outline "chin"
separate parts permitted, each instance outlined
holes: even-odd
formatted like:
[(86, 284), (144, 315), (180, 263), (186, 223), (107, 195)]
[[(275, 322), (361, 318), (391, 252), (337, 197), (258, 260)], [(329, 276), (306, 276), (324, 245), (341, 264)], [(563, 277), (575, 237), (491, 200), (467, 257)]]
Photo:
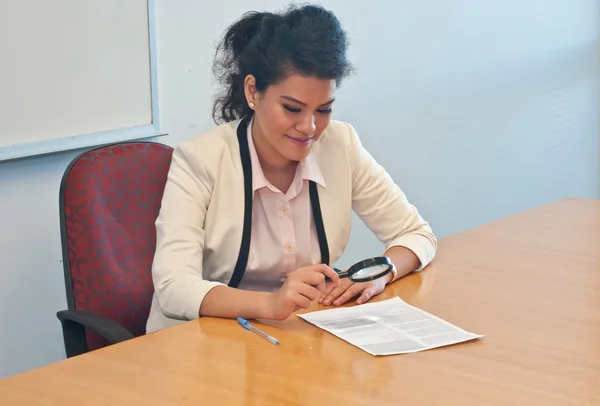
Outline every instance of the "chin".
[(304, 159), (309, 155), (313, 148), (315, 140), (311, 140), (308, 145), (298, 145), (297, 143), (291, 142), (288, 138), (287, 145), (281, 145), (284, 147), (279, 151), (283, 156), (292, 161), (300, 161)]

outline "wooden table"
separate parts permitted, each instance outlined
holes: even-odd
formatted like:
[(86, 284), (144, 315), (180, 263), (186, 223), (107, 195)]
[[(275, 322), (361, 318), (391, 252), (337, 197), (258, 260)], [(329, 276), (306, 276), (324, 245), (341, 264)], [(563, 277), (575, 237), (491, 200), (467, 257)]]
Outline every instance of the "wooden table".
[(438, 255), (433, 264), (421, 273), (411, 275), (394, 284), (375, 300), (399, 296), (410, 303), (470, 331), (486, 335), (482, 340), (406, 355), (374, 357), (294, 316), (264, 329), (280, 339), (281, 345), (277, 346), (241, 328), (235, 321), (206, 318), (4, 379), (0, 383), (0, 405), (239, 405), (513, 405), (600, 405), (600, 201), (567, 199), (452, 236), (441, 241)]

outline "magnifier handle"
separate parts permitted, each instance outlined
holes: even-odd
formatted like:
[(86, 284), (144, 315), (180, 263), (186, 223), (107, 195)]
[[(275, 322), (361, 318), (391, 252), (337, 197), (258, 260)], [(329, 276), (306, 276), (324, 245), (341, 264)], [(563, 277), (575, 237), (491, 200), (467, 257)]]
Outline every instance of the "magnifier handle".
[[(349, 277), (348, 273), (337, 268), (333, 268), (333, 269), (338, 275), (340, 279)], [(330, 279), (327, 275), (325, 278), (326, 282), (331, 282), (331, 277)]]

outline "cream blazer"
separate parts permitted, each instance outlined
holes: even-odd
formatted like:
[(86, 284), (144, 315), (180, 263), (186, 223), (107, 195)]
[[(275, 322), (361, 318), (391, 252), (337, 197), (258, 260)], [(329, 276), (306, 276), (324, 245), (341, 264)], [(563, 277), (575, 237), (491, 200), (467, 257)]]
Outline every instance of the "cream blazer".
[[(185, 141), (175, 148), (156, 225), (157, 239), (152, 274), (155, 291), (147, 324), (147, 333), (197, 318), (203, 298), (213, 287), (224, 285), (236, 287), (243, 276), (249, 252), (252, 198), (252, 177), (246, 129), (250, 118), (246, 118), (221, 125), (201, 135)], [(321, 262), (332, 266), (342, 255), (350, 238), (352, 210), (356, 213), (387, 249), (393, 246), (403, 246), (413, 251), (421, 262), (418, 272), (429, 264), (435, 254), (437, 241), (430, 227), (384, 169), (363, 147), (353, 127), (347, 123), (332, 121), (311, 152), (323, 175), (326, 187), (310, 182), (311, 205), (321, 252)]]

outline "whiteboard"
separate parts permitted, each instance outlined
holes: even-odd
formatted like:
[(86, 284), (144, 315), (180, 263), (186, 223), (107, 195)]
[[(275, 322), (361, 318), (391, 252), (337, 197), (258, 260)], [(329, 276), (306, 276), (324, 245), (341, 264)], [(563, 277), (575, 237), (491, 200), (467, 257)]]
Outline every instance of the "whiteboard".
[(159, 135), (154, 24), (154, 0), (0, 0), (0, 161)]

